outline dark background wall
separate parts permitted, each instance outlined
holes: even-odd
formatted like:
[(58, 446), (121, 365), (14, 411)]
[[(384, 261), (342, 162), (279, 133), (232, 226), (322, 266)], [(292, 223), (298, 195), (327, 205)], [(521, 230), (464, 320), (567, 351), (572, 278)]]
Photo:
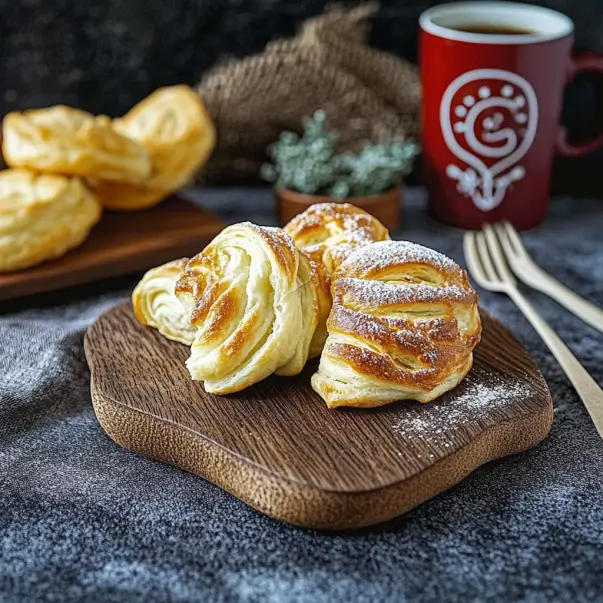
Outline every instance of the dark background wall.
[[(317, 0), (0, 0), (0, 116), (11, 110), (65, 103), (99, 113), (118, 115), (158, 86), (175, 83), (195, 83), (201, 74), (224, 55), (243, 56), (260, 51), (267, 42), (277, 37), (292, 35), (304, 19), (321, 11), (327, 2)], [(416, 62), (417, 18), (424, 9), (440, 2), (421, 0), (382, 0), (372, 33), (372, 44)], [(576, 41), (578, 46), (603, 52), (603, 0), (540, 0), (533, 3), (561, 10), (573, 18), (576, 24)], [(568, 92), (564, 120), (587, 134), (599, 125), (592, 119), (599, 96), (592, 84), (582, 80)], [(580, 166), (587, 166), (593, 161), (603, 166), (603, 157), (596, 154)]]

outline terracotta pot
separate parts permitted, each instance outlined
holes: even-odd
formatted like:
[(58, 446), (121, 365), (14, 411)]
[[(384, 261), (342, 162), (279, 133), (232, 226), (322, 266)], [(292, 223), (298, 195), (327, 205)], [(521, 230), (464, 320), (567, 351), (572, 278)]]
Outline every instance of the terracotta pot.
[(301, 193), (287, 189), (275, 189), (279, 219), (283, 225), (313, 204), (334, 202), (339, 203), (349, 203), (363, 209), (378, 219), (390, 230), (394, 231), (400, 227), (400, 219), (402, 196), (402, 187), (398, 186), (380, 194), (363, 197), (353, 197), (345, 199), (336, 199), (328, 196), (310, 195)]

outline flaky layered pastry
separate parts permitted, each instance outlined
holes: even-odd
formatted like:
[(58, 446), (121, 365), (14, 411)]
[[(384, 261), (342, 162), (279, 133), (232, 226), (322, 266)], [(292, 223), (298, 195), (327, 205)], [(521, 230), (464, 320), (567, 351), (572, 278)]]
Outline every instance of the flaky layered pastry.
[(97, 198), (85, 187), (80, 179), (56, 175), (40, 175), (25, 169), (9, 169), (0, 172), (0, 272), (20, 270), (60, 256), (81, 243), (101, 216), (101, 207)]
[(327, 323), (329, 335), (321, 359), (318, 372), (312, 377), (312, 386), (331, 408), (341, 406), (374, 407), (409, 398), (427, 403), (456, 386), (472, 367), (472, 352), (481, 335), (481, 325), (477, 305), (477, 295), (469, 283), (465, 272), (453, 260), (428, 248), (408, 242), (384, 241), (362, 247), (341, 264), (333, 279), (333, 307)]
[[(193, 342), (196, 330), (191, 324), (191, 317), (192, 307), (182, 303), (175, 293), (175, 287), (185, 268), (188, 258), (182, 258), (151, 269), (145, 274), (134, 290), (132, 296), (133, 309), (138, 321), (142, 324), (156, 329), (167, 338), (190, 346)], [(183, 298), (183, 301), (193, 301), (189, 298)]]
[(250, 223), (243, 223), (228, 227), (199, 254), (190, 260), (176, 286), (176, 294), (185, 307), (192, 307), (191, 322), (196, 332), (187, 366), (193, 379), (203, 380), (206, 391), (220, 395), (239, 391), (274, 373), (281, 375), (296, 375), (305, 365), (320, 316), (320, 281), (315, 264), (299, 252), (288, 235), (282, 229), (261, 227)]
[(215, 127), (200, 97), (189, 86), (179, 85), (159, 89), (140, 102), (123, 117), (113, 121), (114, 129), (143, 145), (150, 155), (152, 169), (149, 177), (143, 185), (135, 185), (113, 182), (100, 182), (93, 187), (107, 209), (127, 210), (142, 209), (156, 204), (168, 195), (191, 182), (195, 173), (207, 160), (215, 145), (216, 139)]
[(33, 169), (41, 172), (73, 175), (88, 178), (129, 182), (143, 182), (151, 173), (151, 164), (147, 150), (141, 144), (114, 130), (110, 119), (104, 116), (94, 116), (84, 111), (60, 105), (50, 108), (9, 113), (3, 120), (3, 156), (8, 165)]
[(389, 239), (389, 232), (381, 222), (363, 210), (348, 203), (326, 203), (312, 205), (308, 209), (291, 220), (284, 228), (294, 241), (295, 245), (319, 264), (324, 266), (327, 276), (331, 276), (339, 266), (355, 249), (375, 242)]

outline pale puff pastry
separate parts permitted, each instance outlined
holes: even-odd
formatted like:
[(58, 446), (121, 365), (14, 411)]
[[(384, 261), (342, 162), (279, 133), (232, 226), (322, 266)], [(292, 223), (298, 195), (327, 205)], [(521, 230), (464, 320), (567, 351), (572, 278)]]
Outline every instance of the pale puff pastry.
[(409, 399), (428, 402), (456, 386), (472, 367), (472, 351), (480, 339), (481, 327), (476, 294), (468, 281), (466, 274), (453, 260), (428, 248), (408, 242), (384, 241), (360, 248), (341, 264), (333, 279), (333, 307), (327, 323), (329, 334), (317, 373), (312, 378), (312, 387), (331, 408), (342, 406), (377, 407), (398, 400)]
[(142, 209), (156, 204), (171, 193), (190, 183), (196, 171), (206, 162), (216, 143), (215, 127), (199, 95), (191, 87), (179, 85), (159, 89), (140, 102), (123, 117), (112, 122), (116, 130), (138, 142), (146, 148), (151, 159), (152, 169), (148, 180), (141, 186), (123, 185), (119, 183), (101, 183), (94, 188), (105, 208), (124, 210)]
[(106, 209), (129, 211), (143, 209), (156, 205), (172, 193), (190, 182), (198, 169), (206, 162), (216, 143), (216, 131), (212, 120), (198, 94), (188, 86), (169, 86), (157, 90), (139, 103), (122, 118), (113, 120), (115, 129), (136, 141), (146, 148), (151, 159), (151, 173), (146, 183), (137, 185), (118, 182), (94, 182), (93, 188)]
[(143, 182), (151, 173), (151, 164), (148, 152), (141, 144), (118, 132), (114, 129), (109, 118), (105, 116), (94, 116), (84, 111), (61, 105), (48, 108), (9, 113), (4, 119), (2, 150), (8, 166), (30, 168), (41, 172), (80, 176), (80, 177), (129, 182)]
[(194, 339), (196, 329), (192, 326), (190, 321), (192, 309), (190, 305), (186, 306), (179, 300), (175, 293), (175, 286), (182, 274), (189, 258), (183, 258), (159, 266), (148, 271), (137, 285), (132, 294), (132, 304), (135, 315), (141, 324), (155, 328), (167, 338), (190, 346)]
[(389, 239), (389, 232), (381, 222), (365, 211), (349, 203), (323, 203), (313, 205), (290, 221), (284, 228), (299, 249), (323, 266), (328, 277), (334, 273), (342, 262), (356, 249), (362, 246)]
[(298, 251), (290, 237), (280, 228), (261, 227), (247, 222), (228, 227), (199, 254), (190, 260), (176, 286), (176, 294), (185, 306), (192, 306), (191, 322), (196, 332), (187, 366), (193, 379), (203, 380), (206, 391), (218, 394), (238, 392), (274, 373), (287, 376), (298, 374), (305, 365), (321, 312), (318, 288), (322, 286), (315, 264)]
[(8, 272), (27, 268), (62, 255), (84, 241), (90, 230), (99, 220), (102, 209), (98, 200), (84, 185), (80, 179), (56, 175), (41, 175), (25, 169), (9, 169), (0, 172), (0, 272)]

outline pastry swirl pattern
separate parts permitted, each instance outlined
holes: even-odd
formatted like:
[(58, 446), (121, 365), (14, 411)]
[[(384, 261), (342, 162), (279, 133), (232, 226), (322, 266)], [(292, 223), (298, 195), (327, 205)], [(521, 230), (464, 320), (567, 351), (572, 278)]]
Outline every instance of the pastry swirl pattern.
[[(175, 293), (175, 287), (189, 258), (183, 258), (159, 266), (148, 271), (137, 285), (132, 295), (132, 302), (134, 313), (141, 324), (155, 328), (167, 338), (190, 346), (194, 340), (195, 328), (191, 325), (190, 318), (192, 308), (182, 303)], [(184, 297), (182, 301), (188, 301)]]
[(406, 398), (427, 402), (439, 396), (459, 383), (472, 366), (472, 352), (480, 337), (481, 327), (477, 305), (477, 295), (470, 285), (465, 272), (452, 260), (430, 249), (412, 243), (399, 241), (383, 241), (361, 248), (341, 264), (333, 279), (333, 307), (327, 323), (329, 334), (317, 373), (312, 377), (312, 385), (330, 407), (345, 406), (374, 407)]
[(343, 261), (357, 248), (376, 242), (389, 239), (389, 232), (381, 222), (363, 210), (351, 204), (345, 203), (324, 203), (310, 206), (306, 211), (292, 219), (285, 227), (285, 231), (291, 236), (297, 247), (323, 267), (328, 278), (332, 275)]
[(281, 375), (295, 375), (301, 371), (308, 357), (321, 312), (318, 272), (314, 263), (298, 251), (290, 237), (282, 229), (261, 227), (250, 223), (243, 223), (228, 227), (199, 254), (190, 260), (176, 285), (176, 294), (184, 305), (192, 308), (191, 324), (196, 331), (187, 365), (193, 379), (204, 381), (206, 391), (219, 394), (236, 392), (274, 373)]

